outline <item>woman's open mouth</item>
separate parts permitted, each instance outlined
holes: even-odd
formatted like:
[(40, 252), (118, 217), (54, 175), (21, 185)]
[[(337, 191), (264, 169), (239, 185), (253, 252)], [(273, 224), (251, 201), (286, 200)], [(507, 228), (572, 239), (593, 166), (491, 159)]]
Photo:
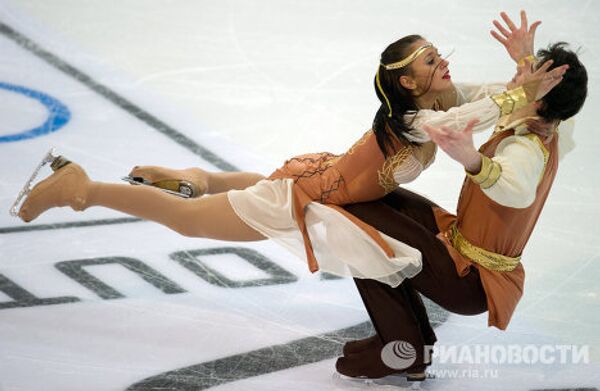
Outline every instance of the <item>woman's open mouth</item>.
[(442, 76), (442, 79), (448, 80), (452, 79), (451, 78), (449, 70)]

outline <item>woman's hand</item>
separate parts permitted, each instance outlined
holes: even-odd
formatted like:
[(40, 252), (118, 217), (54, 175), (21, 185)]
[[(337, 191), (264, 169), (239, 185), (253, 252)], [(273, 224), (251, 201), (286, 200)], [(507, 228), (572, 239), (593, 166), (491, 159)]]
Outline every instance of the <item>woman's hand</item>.
[(540, 100), (557, 85), (561, 82), (565, 73), (569, 67), (567, 64), (548, 70), (554, 61), (549, 59), (536, 70), (533, 70), (534, 66), (526, 59), (522, 64), (517, 66), (517, 73), (513, 79), (508, 83), (507, 88), (510, 90), (522, 86), (527, 96), (529, 102)]
[(452, 158), (462, 164), (468, 172), (477, 173), (481, 170), (481, 156), (474, 146), (473, 137), (473, 127), (480, 121), (477, 119), (472, 119), (462, 131), (454, 131), (444, 126), (436, 128), (426, 125), (423, 128), (430, 137), (432, 141), (436, 143), (440, 148)]
[(501, 12), (500, 15), (506, 24), (509, 30), (507, 30), (499, 21), (495, 20), (492, 22), (499, 32), (492, 30), (490, 32), (492, 36), (504, 46), (513, 60), (518, 63), (522, 59), (534, 54), (534, 39), (536, 30), (542, 21), (537, 21), (528, 27), (528, 22), (526, 12), (522, 10), (520, 14), (521, 18), (521, 25), (518, 29), (505, 12)]

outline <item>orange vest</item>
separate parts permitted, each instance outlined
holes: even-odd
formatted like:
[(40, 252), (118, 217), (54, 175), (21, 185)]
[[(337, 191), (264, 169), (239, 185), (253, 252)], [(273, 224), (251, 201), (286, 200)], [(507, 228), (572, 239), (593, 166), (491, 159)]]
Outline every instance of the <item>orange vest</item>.
[[(436, 218), (440, 232), (438, 236), (445, 244), (454, 260), (457, 272), (461, 276), (468, 274), (471, 266), (478, 269), (487, 298), (488, 310), (488, 325), (505, 330), (522, 295), (524, 283), (524, 270), (521, 262), (514, 270), (507, 272), (500, 272), (489, 270), (465, 257), (452, 247), (450, 238), (452, 225), (456, 224), (458, 230), (471, 244), (489, 251), (511, 257), (521, 256), (523, 250), (531, 235), (548, 195), (558, 168), (558, 134), (549, 143), (544, 145), (548, 153), (545, 168), (537, 188), (535, 200), (528, 208), (518, 209), (500, 205), (485, 195), (479, 186), (466, 177), (459, 198), (456, 217), (441, 209), (435, 209)], [(495, 133), (479, 150), (484, 156), (493, 157), (499, 143), (507, 137), (514, 135), (514, 130), (510, 129)]]

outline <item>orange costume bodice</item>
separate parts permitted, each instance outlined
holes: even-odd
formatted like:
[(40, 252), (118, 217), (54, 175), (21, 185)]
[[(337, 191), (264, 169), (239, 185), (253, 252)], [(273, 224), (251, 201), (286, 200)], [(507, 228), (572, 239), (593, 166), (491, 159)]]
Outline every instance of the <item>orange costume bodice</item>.
[(270, 175), (268, 179), (293, 179), (294, 217), (303, 236), (309, 267), (312, 273), (319, 269), (313, 250), (304, 217), (305, 207), (312, 202), (319, 202), (337, 210), (364, 230), (385, 252), (390, 257), (394, 256), (393, 250), (384, 242), (377, 230), (352, 215), (339, 206), (352, 203), (363, 202), (379, 199), (396, 188), (397, 184), (394, 179), (394, 173), (408, 158), (415, 158), (425, 167), (433, 159), (436, 151), (434, 143), (427, 143), (417, 146), (402, 143), (396, 139), (394, 145), (395, 154), (386, 158), (379, 148), (374, 132), (370, 130), (345, 153), (340, 156), (325, 152), (301, 155), (286, 161), (283, 166)]

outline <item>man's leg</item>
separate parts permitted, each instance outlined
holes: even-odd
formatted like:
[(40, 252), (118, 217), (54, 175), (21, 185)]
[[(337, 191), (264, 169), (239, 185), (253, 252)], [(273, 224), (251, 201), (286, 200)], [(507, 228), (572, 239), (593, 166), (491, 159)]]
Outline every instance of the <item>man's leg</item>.
[[(456, 272), (454, 263), (444, 245), (436, 236), (438, 230), (431, 209), (434, 204), (423, 198), (405, 191), (385, 200), (371, 203), (348, 205), (347, 210), (386, 234), (420, 250), (423, 256), (423, 270), (416, 276), (402, 283), (400, 287), (394, 289), (384, 284), (370, 280), (357, 280), (357, 286), (381, 340), (383, 345), (396, 340), (402, 340), (410, 343), (416, 348), (417, 358), (414, 365), (415, 369), (424, 363), (423, 347), (435, 341), (435, 335), (429, 323), (424, 306), (415, 297), (415, 289), (451, 312), (463, 314), (477, 314), (487, 310), (486, 299), (477, 271), (473, 269), (466, 277), (460, 278)], [(389, 204), (398, 206), (401, 211), (394, 210)], [(351, 369), (357, 371), (361, 369), (355, 366)], [(413, 216), (401, 213), (405, 210)]]

